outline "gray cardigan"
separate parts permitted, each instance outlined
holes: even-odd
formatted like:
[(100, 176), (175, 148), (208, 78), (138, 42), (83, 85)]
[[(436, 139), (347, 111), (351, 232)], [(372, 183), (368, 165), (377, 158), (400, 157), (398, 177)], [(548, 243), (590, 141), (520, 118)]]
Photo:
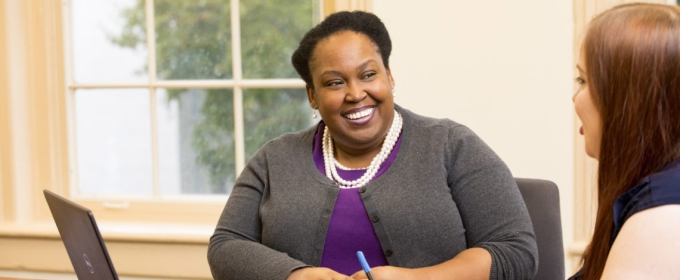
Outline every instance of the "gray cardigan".
[[(531, 279), (536, 272), (538, 260), (535, 238), (528, 213), (510, 171), (497, 155), (477, 136), (468, 128), (449, 120), (423, 117), (400, 107), (395, 106), (403, 118), (402, 142), (394, 163), (384, 174), (359, 190), (389, 265), (412, 268), (436, 265), (451, 259), (466, 248), (477, 247), (487, 249), (492, 256), (491, 279)], [(303, 131), (283, 135), (265, 144), (250, 160), (238, 178), (209, 244), (208, 259), (214, 279), (284, 279), (296, 268), (320, 265), (326, 234), (339, 187), (315, 168), (312, 156), (312, 140), (316, 130), (315, 126)]]

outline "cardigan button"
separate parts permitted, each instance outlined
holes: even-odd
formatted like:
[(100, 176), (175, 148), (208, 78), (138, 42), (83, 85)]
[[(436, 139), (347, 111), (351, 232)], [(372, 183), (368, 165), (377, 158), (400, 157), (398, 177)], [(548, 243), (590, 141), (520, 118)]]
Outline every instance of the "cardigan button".
[(385, 253), (386, 256), (389, 257), (393, 255), (393, 252), (390, 250), (386, 250)]
[(372, 219), (373, 222), (376, 223), (380, 220), (378, 216), (373, 216)]
[(366, 189), (366, 187), (362, 187), (359, 192), (361, 193), (365, 193)]

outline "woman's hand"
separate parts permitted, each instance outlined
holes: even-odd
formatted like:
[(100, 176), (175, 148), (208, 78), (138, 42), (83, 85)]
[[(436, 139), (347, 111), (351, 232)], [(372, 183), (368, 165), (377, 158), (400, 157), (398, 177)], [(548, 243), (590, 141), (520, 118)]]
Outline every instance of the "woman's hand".
[[(418, 277), (416, 270), (410, 269), (391, 266), (382, 266), (380, 267), (376, 267), (371, 269), (371, 274), (375, 280), (397, 280), (401, 279), (405, 280), (410, 279), (422, 279), (422, 277)], [(350, 279), (359, 280), (367, 280), (368, 278), (364, 271), (362, 270), (352, 275)]]
[(328, 268), (318, 267), (304, 267), (306, 268), (295, 269), (285, 280), (353, 280), (350, 277), (339, 273), (333, 270)]

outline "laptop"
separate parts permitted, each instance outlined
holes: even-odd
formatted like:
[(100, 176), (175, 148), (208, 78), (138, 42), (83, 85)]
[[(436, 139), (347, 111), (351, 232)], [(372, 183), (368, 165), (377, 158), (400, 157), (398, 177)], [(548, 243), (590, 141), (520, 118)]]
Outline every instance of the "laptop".
[(78, 279), (83, 280), (91, 279), (96, 280), (117, 280), (119, 279), (91, 211), (48, 190), (44, 190), (44, 194), (57, 227)]

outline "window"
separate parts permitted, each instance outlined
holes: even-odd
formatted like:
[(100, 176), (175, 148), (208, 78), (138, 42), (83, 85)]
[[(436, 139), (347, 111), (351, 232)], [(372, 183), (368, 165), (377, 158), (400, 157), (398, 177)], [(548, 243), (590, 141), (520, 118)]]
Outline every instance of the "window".
[[(169, 279), (173, 278), (212, 279), (205, 257), (208, 239), (226, 200), (226, 195), (192, 195), (188, 191), (174, 196), (161, 189), (172, 176), (153, 174), (168, 164), (164, 146), (178, 146), (181, 125), (167, 126), (175, 118), (181, 122), (182, 107), (199, 111), (212, 93), (221, 90), (231, 95), (232, 131), (235, 141), (231, 155), (235, 172), (247, 159), (255, 131), (249, 122), (258, 122), (276, 109), (272, 103), (289, 101), (291, 95), (297, 98), (305, 85), (295, 76), (252, 74), (248, 58), (257, 55), (256, 51), (277, 53), (290, 52), (292, 47), (284, 44), (292, 33), (272, 34), (272, 30), (258, 30), (266, 25), (252, 23), (260, 17), (275, 17), (271, 29), (284, 30), (286, 15), (304, 4), (311, 13), (304, 17), (313, 19), (306, 28), (312, 26), (317, 9), (327, 14), (342, 9), (358, 9), (367, 4), (357, 0), (335, 1), (285, 2), (287, 8), (275, 1), (222, 1), (228, 10), (228, 34), (222, 34), (230, 39), (225, 46), (229, 58), (231, 78), (203, 78), (197, 77), (169, 78), (160, 73), (159, 29), (156, 17), (162, 1), (148, 2), (103, 0), (93, 7), (83, 0), (46, 0), (42, 1), (9, 1), (0, 8), (0, 42), (0, 60), (7, 63), (0, 73), (0, 246), (0, 259), (11, 260), (0, 264), (1, 270), (66, 271), (72, 269), (42, 193), (45, 188), (64, 195), (93, 210), (119, 274)], [(138, 189), (109, 190), (105, 179), (93, 177), (93, 188), (82, 191), (79, 180), (82, 172), (96, 172), (96, 164), (115, 167), (98, 174), (121, 184), (140, 182), (136, 187), (145, 188), (146, 193), (136, 193)], [(128, 24), (126, 13), (136, 11), (132, 7), (143, 7), (142, 19), (132, 14), (131, 32), (144, 40), (133, 45), (116, 43), (123, 39)], [(103, 126), (132, 133), (139, 129), (147, 130), (135, 138), (108, 138), (90, 131), (103, 132)], [(115, 154), (118, 158), (94, 157), (88, 165), (77, 158), (88, 157), (83, 151), (82, 141), (92, 141), (90, 149), (99, 155)], [(129, 166), (145, 167), (146, 179), (135, 180), (120, 171)], [(268, 33), (282, 47), (278, 49), (249, 44)], [(177, 99), (203, 94), (203, 103), (190, 107)], [(152, 153), (146, 160), (132, 161), (127, 153)], [(254, 66), (279, 70), (273, 59)], [(146, 261), (163, 255), (164, 261), (158, 265)], [(161, 135), (175, 135), (174, 140), (160, 140)], [(311, 112), (294, 114), (311, 120)], [(275, 134), (274, 129), (291, 130), (277, 126), (264, 132)], [(240, 48), (239, 56), (234, 55), (232, 45)], [(174, 12), (189, 6), (170, 6)], [(217, 1), (202, 0), (203, 6)], [(213, 55), (206, 61), (215, 65)], [(258, 98), (266, 98), (265, 102), (257, 103)], [(87, 122), (88, 113), (95, 121)], [(303, 16), (295, 14), (296, 22)], [(287, 64), (288, 58), (277, 63)], [(142, 145), (136, 141), (150, 141)]]
[(72, 197), (84, 199), (113, 197), (155, 199), (196, 194), (229, 194), (236, 177), (247, 161), (265, 142), (287, 132), (303, 129), (314, 124), (303, 83), (290, 63), (290, 57), (303, 35), (318, 21), (321, 2), (313, 0), (278, 1), (274, 0), (215, 0), (193, 1), (157, 0), (118, 0), (100, 1), (72, 0), (70, 4), (70, 38), (67, 51), (70, 64), (67, 81), (71, 131)]

